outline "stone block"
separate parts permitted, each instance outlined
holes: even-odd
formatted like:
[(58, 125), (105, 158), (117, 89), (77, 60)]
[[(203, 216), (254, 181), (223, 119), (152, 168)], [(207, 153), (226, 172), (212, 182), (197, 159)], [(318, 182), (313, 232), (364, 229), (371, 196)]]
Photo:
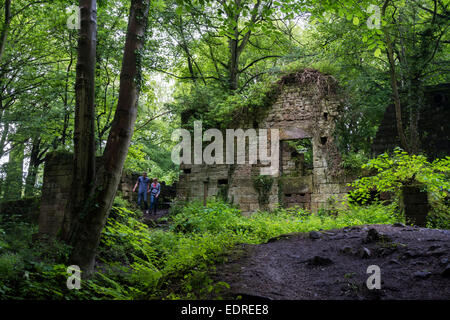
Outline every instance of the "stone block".
[(287, 196), (285, 194), (284, 198), (284, 202), (288, 204), (299, 203), (297, 204), (303, 203), (307, 203), (311, 202), (311, 193), (305, 193), (303, 194), (294, 194)]
[(248, 203), (242, 203), (238, 202), (239, 204), (239, 209), (243, 212), (249, 212), (250, 210), (250, 204)]
[(338, 184), (321, 184), (319, 187), (319, 193), (324, 194), (336, 194), (340, 193), (340, 185)]
[(312, 175), (308, 175), (310, 176), (290, 177), (281, 177), (281, 184), (283, 191), (284, 194), (293, 194), (306, 193), (311, 191), (312, 187)]

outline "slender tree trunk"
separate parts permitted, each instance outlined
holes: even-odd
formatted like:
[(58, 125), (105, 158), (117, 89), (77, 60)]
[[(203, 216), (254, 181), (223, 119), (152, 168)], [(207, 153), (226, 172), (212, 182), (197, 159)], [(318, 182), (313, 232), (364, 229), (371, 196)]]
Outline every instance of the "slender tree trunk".
[[(237, 90), (238, 86), (238, 77), (239, 75), (238, 70), (240, 54), (238, 44), (238, 40), (236, 39), (230, 39), (229, 42), (230, 55), (229, 68), (229, 88), (232, 92), (233, 91)], [(237, 32), (236, 31), (237, 37), (239, 36)]]
[[(242, 71), (239, 68), (240, 57), (246, 46), (252, 33), (248, 30), (243, 36), (239, 30), (239, 21), (240, 17), (239, 13), (235, 13), (232, 17), (229, 17), (234, 20), (235, 25), (233, 29), (234, 31), (234, 39), (229, 39), (230, 60), (228, 64), (229, 72), (229, 89), (233, 91), (237, 90), (239, 85), (239, 76)], [(253, 7), (253, 13), (250, 19), (254, 23), (257, 19), (259, 8), (261, 4), (261, 0), (256, 0), (256, 1)], [(235, 0), (235, 5), (238, 9), (241, 5), (241, 0)]]
[(89, 204), (87, 201), (91, 196), (94, 187), (95, 169), (95, 105), (95, 68), (96, 62), (97, 10), (96, 0), (80, 0), (79, 4), (81, 12), (81, 26), (78, 44), (78, 59), (76, 69), (76, 82), (75, 86), (76, 98), (74, 140), (74, 165), (72, 187), (72, 201), (69, 202), (64, 219), (64, 227), (62, 233), (62, 238), (67, 240), (71, 237), (72, 223), (76, 223), (78, 216), (86, 211)]
[[(389, 63), (390, 79), (391, 86), (395, 108), (397, 132), (400, 140), (401, 146), (405, 151), (409, 152), (409, 147), (404, 131), (402, 117), (402, 111), (399, 92), (397, 82), (397, 77), (396, 73), (394, 55), (393, 44), (389, 35), (389, 31), (385, 28), (384, 30), (385, 40), (387, 48), (387, 55)], [(386, 10), (390, 0), (386, 0), (384, 5), (382, 9), (382, 15), (385, 16)]]
[(103, 156), (103, 164), (97, 174), (98, 185), (95, 196), (95, 205), (90, 207), (86, 215), (80, 217), (79, 227), (73, 239), (73, 250), (71, 256), (71, 262), (79, 266), (84, 273), (83, 275), (89, 277), (93, 272), (96, 252), (100, 239), (101, 233), (110, 211), (121, 176), (123, 167), (133, 133), (133, 129), (137, 114), (137, 107), (140, 90), (141, 78), (141, 56), (145, 41), (149, 7), (149, 0), (132, 0), (130, 10), (128, 26), (121, 73), (118, 104)]
[(11, 19), (11, 0), (5, 0), (4, 5), (4, 19), (5, 19), (3, 27), (0, 34), (0, 63), (1, 63), (5, 49), (7, 40), (8, 33), (10, 25)]
[(387, 52), (390, 68), (389, 67), (390, 75), (390, 79), (395, 109), (397, 133), (398, 133), (400, 140), (401, 146), (405, 151), (409, 152), (409, 146), (403, 128), (402, 111), (399, 92), (398, 90), (397, 79), (395, 68), (395, 62), (393, 56), (392, 44), (388, 43), (387, 46)]
[[(69, 85), (70, 71), (72, 67), (73, 63), (73, 57), (72, 50), (70, 50), (70, 61), (66, 71), (65, 82), (65, 88), (63, 100), (64, 108), (64, 116), (63, 129), (61, 135), (61, 143), (64, 147), (66, 145), (67, 131), (67, 130), (69, 126), (70, 117), (69, 98)], [(71, 42), (72, 36), (71, 36), (69, 32), (69, 45)]]
[(4, 154), (4, 150), (9, 132), (9, 122), (7, 122), (3, 124), (3, 126), (0, 137), (0, 159), (2, 158)]
[(183, 29), (183, 20), (181, 15), (179, 18), (179, 24), (180, 22), (179, 29), (180, 33), (182, 42), (180, 46), (185, 52), (187, 60), (189, 72), (191, 76), (193, 82), (196, 83), (197, 79), (194, 72), (192, 60), (189, 48), (186, 40), (185, 37)]
[(409, 127), (410, 135), (410, 152), (413, 154), (418, 154), (421, 148), (421, 143), (419, 133), (419, 128), (420, 112), (424, 104), (424, 91), (419, 79), (416, 77), (414, 77), (411, 82), (410, 95), (410, 123)]

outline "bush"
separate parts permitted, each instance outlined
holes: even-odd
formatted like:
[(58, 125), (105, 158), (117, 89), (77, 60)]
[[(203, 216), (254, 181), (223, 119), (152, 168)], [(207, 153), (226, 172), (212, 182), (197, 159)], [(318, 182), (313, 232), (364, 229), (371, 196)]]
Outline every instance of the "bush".
[(0, 256), (0, 273), (2, 276), (2, 280), (5, 281), (10, 280), (14, 280), (18, 278), (20, 273), (23, 269), (24, 263), (20, 255), (13, 253), (5, 253)]
[(392, 156), (387, 154), (383, 154), (363, 165), (363, 169), (371, 170), (377, 172), (373, 176), (360, 178), (349, 185), (354, 189), (349, 193), (350, 198), (364, 204), (369, 201), (374, 192), (388, 192), (394, 195), (394, 199), (398, 202), (398, 199), (404, 186), (417, 185), (427, 192), (432, 209), (429, 215), (429, 227), (448, 228), (449, 215), (450, 209), (449, 205), (450, 183), (450, 156), (442, 159), (437, 159), (430, 163), (424, 155), (409, 155), (397, 147)]
[(355, 181), (350, 186), (354, 189), (350, 193), (353, 198), (363, 202), (370, 198), (370, 192), (375, 189), (379, 192), (390, 192), (399, 194), (404, 186), (420, 183), (426, 189), (434, 201), (443, 202), (450, 192), (450, 156), (443, 159), (436, 159), (432, 163), (428, 162), (426, 157), (422, 155), (410, 155), (397, 147), (392, 157), (385, 153), (371, 160), (361, 168), (370, 170), (374, 170), (378, 173), (369, 177), (364, 177)]
[(350, 174), (360, 174), (363, 170), (362, 168), (369, 160), (368, 156), (366, 155), (364, 151), (361, 150), (357, 152), (347, 152), (349, 153), (343, 155), (343, 160), (342, 158), (341, 166), (344, 170)]

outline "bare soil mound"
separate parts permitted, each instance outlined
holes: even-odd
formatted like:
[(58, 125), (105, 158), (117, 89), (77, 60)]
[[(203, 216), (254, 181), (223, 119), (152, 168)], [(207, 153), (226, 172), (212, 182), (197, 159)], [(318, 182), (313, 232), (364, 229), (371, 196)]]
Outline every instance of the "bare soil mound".
[[(235, 250), (228, 262), (217, 266), (217, 270), (213, 276), (214, 280), (227, 282), (231, 288), (221, 297), (232, 298), (240, 296), (244, 299), (308, 300), (377, 299), (450, 299), (450, 230), (438, 230), (413, 227), (397, 224), (393, 225), (368, 225), (332, 230), (286, 235), (271, 239), (268, 243), (259, 245), (243, 245)], [(366, 282), (373, 272), (367, 274), (367, 268), (372, 265), (379, 266), (381, 271), (381, 289), (368, 290)]]

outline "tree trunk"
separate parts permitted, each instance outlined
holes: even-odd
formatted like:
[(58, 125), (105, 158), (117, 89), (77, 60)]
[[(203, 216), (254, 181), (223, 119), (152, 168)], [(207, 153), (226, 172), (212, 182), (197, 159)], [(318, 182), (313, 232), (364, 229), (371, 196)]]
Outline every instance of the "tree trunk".
[[(61, 143), (64, 147), (66, 144), (67, 132), (69, 125), (70, 118), (69, 95), (69, 88), (70, 72), (73, 64), (74, 58), (72, 52), (72, 50), (70, 50), (70, 61), (66, 71), (65, 80), (65, 86), (63, 99), (64, 109), (64, 118), (63, 127), (61, 135)], [(69, 43), (71, 43), (71, 39), (72, 37), (70, 33), (69, 34)]]
[[(384, 30), (385, 40), (387, 48), (387, 55), (389, 63), (390, 79), (391, 86), (395, 108), (397, 132), (400, 140), (401, 146), (405, 151), (409, 152), (409, 147), (404, 131), (403, 126), (402, 115), (402, 111), (399, 92), (398, 90), (397, 79), (394, 56), (393, 44), (389, 35), (389, 31), (385, 28)], [(390, 1), (386, 0), (382, 9), (382, 16), (385, 16), (386, 10), (388, 5)]]
[(390, 79), (395, 109), (397, 133), (398, 133), (400, 140), (401, 146), (405, 151), (409, 152), (409, 146), (407, 142), (403, 127), (402, 112), (401, 104), (400, 99), (397, 82), (397, 78), (395, 68), (395, 62), (393, 56), (392, 44), (387, 42), (387, 52), (389, 63)]
[(137, 114), (137, 107), (140, 90), (141, 78), (141, 55), (145, 40), (149, 7), (149, 0), (132, 0), (130, 10), (128, 26), (121, 73), (118, 104), (103, 156), (103, 164), (97, 174), (97, 185), (95, 197), (95, 205), (89, 207), (87, 213), (80, 217), (79, 227), (74, 236), (72, 243), (74, 247), (71, 256), (71, 262), (79, 266), (83, 272), (83, 276), (89, 277), (93, 272), (96, 252), (100, 239), (101, 233), (111, 208), (120, 179), (123, 167), (133, 133), (133, 129)]
[(4, 155), (4, 150), (9, 132), (10, 126), (9, 127), (9, 122), (4, 122), (0, 137), (0, 160)]
[(414, 77), (411, 81), (410, 91), (409, 95), (410, 115), (410, 123), (409, 127), (410, 135), (410, 152), (413, 154), (418, 154), (421, 148), (421, 144), (419, 132), (419, 128), (420, 112), (425, 102), (424, 93), (424, 89), (418, 77)]
[(72, 187), (72, 201), (69, 201), (64, 219), (65, 221), (62, 236), (63, 240), (67, 240), (71, 237), (72, 223), (76, 223), (78, 215), (86, 211), (89, 204), (86, 200), (90, 198), (94, 187), (95, 169), (95, 131), (94, 127), (95, 115), (95, 68), (96, 62), (97, 10), (96, 0), (80, 0), (79, 4), (81, 12), (81, 26), (78, 44), (78, 59), (76, 69), (76, 82), (75, 86), (76, 98), (74, 140), (74, 165)]
[(5, 19), (3, 27), (0, 34), (0, 63), (1, 63), (5, 49), (7, 40), (7, 37), (10, 25), (11, 19), (11, 10), (10, 12), (11, 6), (11, 0), (5, 0), (4, 7), (5, 12), (4, 19)]
[[(238, 71), (240, 53), (239, 50), (238, 43), (238, 39), (230, 39), (229, 42), (230, 55), (229, 68), (229, 88), (232, 92), (233, 91), (237, 90), (238, 86), (238, 82), (239, 70)], [(235, 35), (236, 33), (238, 38), (238, 36), (239, 36), (236, 29)]]
[[(242, 53), (246, 47), (252, 33), (249, 29), (243, 36), (239, 30), (239, 22), (240, 16), (239, 12), (235, 12), (233, 16), (228, 17), (234, 21), (235, 26), (233, 27), (234, 33), (234, 38), (230, 38), (229, 41), (230, 59), (228, 63), (229, 73), (229, 89), (233, 91), (237, 90), (239, 85), (239, 76), (242, 70), (239, 70), (239, 66), (240, 58)], [(261, 2), (260, 0), (256, 0), (252, 11), (253, 11), (251, 18), (250, 17), (251, 22), (255, 23), (258, 15), (259, 9)], [(236, 8), (241, 8), (241, 0), (234, 0)]]

